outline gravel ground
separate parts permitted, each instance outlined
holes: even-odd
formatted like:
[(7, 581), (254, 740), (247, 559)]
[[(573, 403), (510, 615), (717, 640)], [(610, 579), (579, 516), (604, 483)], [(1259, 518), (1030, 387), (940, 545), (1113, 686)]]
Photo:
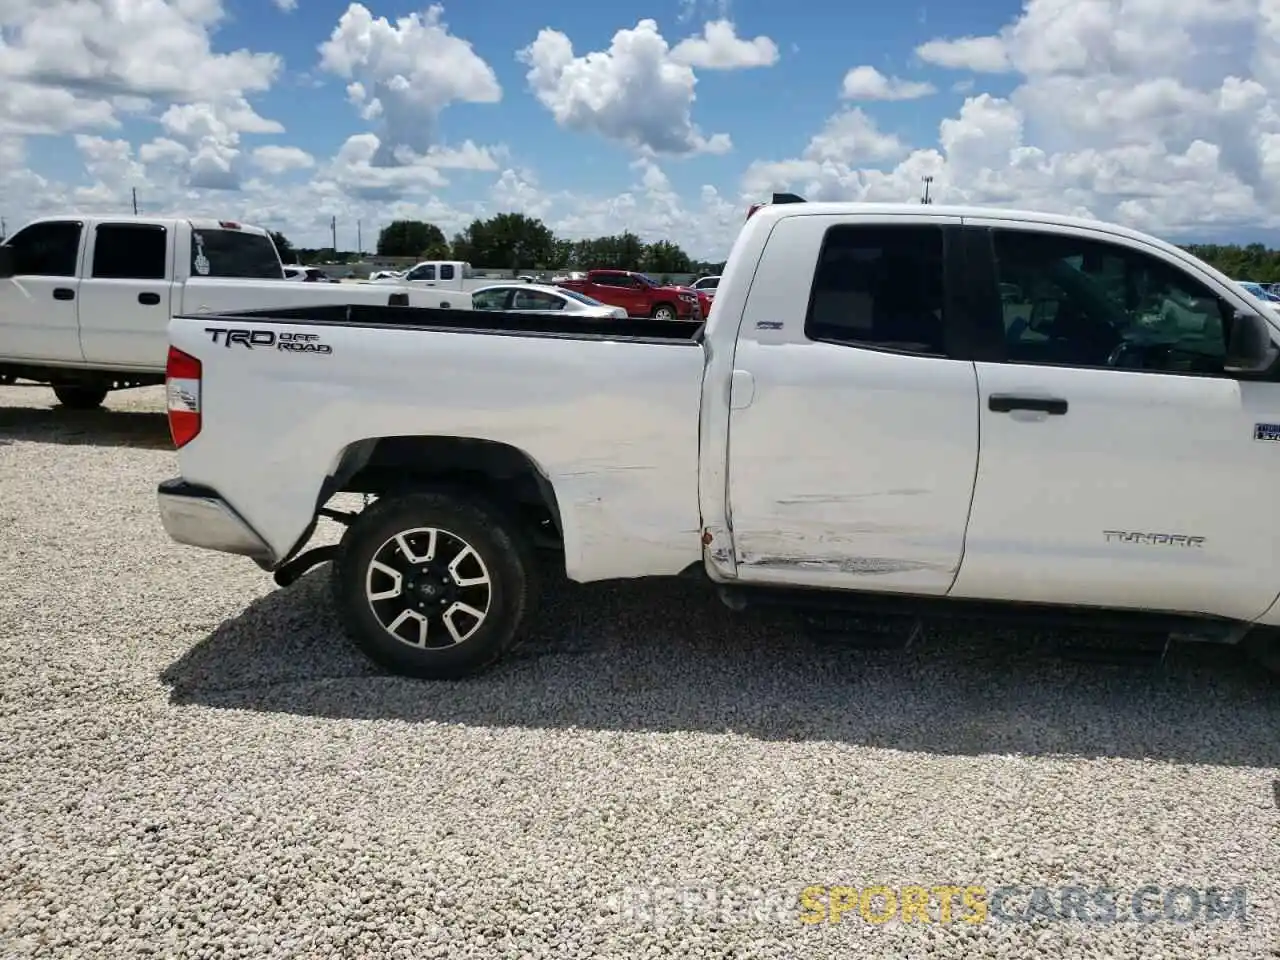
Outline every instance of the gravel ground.
[[(984, 637), (936, 632), (908, 652), (887, 654), (820, 645), (729, 612), (689, 585), (560, 587), (525, 653), (484, 678), (460, 684), (414, 683), (377, 674), (336, 634), (320, 570), (281, 591), (249, 561), (181, 548), (165, 538), (154, 509), (154, 484), (176, 472), (157, 389), (118, 395), (92, 416), (56, 409), (43, 387), (0, 386), (0, 663), (0, 955), (7, 957), (512, 957), (1259, 958), (1280, 956), (1280, 687), (1224, 650), (1186, 648), (1157, 669), (1056, 662)], [(872, 923), (853, 907), (835, 922), (803, 923), (797, 895), (804, 887), (954, 885), (1054, 887), (1052, 901), (1023, 891), (983, 924), (952, 921)], [(1130, 896), (1145, 885), (1246, 888), (1246, 915), (1184, 923), (1160, 917), (1146, 924), (1127, 916)], [(1115, 888), (1122, 904), (1116, 923), (1015, 919), (1031, 903), (1051, 909), (1064, 885)]]

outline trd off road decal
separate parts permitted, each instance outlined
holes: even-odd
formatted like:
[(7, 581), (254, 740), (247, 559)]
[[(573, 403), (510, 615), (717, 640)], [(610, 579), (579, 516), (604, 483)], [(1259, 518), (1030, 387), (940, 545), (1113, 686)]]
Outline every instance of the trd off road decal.
[(243, 346), (248, 349), (264, 348), (290, 352), (299, 352), (328, 355), (333, 353), (331, 346), (321, 342), (316, 334), (237, 329), (205, 328), (205, 332), (211, 335), (213, 344), (221, 343), (228, 348), (235, 344)]

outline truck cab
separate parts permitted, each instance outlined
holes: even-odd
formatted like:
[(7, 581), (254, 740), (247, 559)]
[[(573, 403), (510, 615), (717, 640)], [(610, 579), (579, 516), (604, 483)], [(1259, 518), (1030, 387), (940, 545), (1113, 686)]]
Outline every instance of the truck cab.
[(395, 284), (461, 291), (469, 289), (468, 281), (474, 280), (474, 273), (470, 263), (459, 261), (424, 261), (417, 264), (401, 276), (380, 278), (369, 282), (383, 284)]

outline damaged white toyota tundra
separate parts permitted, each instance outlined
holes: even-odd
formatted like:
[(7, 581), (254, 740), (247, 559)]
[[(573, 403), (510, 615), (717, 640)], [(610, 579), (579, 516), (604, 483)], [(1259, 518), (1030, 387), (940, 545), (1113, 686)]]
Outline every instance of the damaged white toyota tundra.
[[(1280, 473), (1280, 319), (1222, 274), (1170, 244), (1117, 226), (1040, 214), (931, 205), (816, 204), (785, 194), (755, 209), (735, 242), (707, 324), (358, 306), (175, 317), (171, 324), (167, 402), (182, 475), (159, 486), (162, 523), (177, 542), (249, 556), (285, 587), (317, 562), (331, 560), (335, 605), (350, 636), (378, 664), (405, 675), (449, 679), (491, 666), (517, 641), (534, 606), (544, 552), (574, 582), (695, 574), (737, 610), (758, 603), (915, 617), (975, 614), (1115, 627), (1192, 640), (1241, 644), (1274, 667), (1280, 612), (1280, 527), (1263, 508)], [(305, 550), (320, 515), (348, 524), (340, 546)], [(338, 514), (327, 505), (341, 491), (373, 495), (359, 514)]]

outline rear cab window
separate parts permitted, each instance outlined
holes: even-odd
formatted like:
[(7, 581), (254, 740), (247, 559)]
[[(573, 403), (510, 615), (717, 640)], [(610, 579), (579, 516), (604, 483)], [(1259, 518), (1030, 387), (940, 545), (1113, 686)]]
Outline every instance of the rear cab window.
[(192, 229), (190, 275), (198, 277), (253, 279), (283, 279), (284, 272), (277, 250), (268, 235), (232, 229)]
[(836, 344), (947, 357), (947, 325), (943, 227), (920, 224), (837, 224), (826, 231), (812, 285), (804, 329), (807, 338)]

